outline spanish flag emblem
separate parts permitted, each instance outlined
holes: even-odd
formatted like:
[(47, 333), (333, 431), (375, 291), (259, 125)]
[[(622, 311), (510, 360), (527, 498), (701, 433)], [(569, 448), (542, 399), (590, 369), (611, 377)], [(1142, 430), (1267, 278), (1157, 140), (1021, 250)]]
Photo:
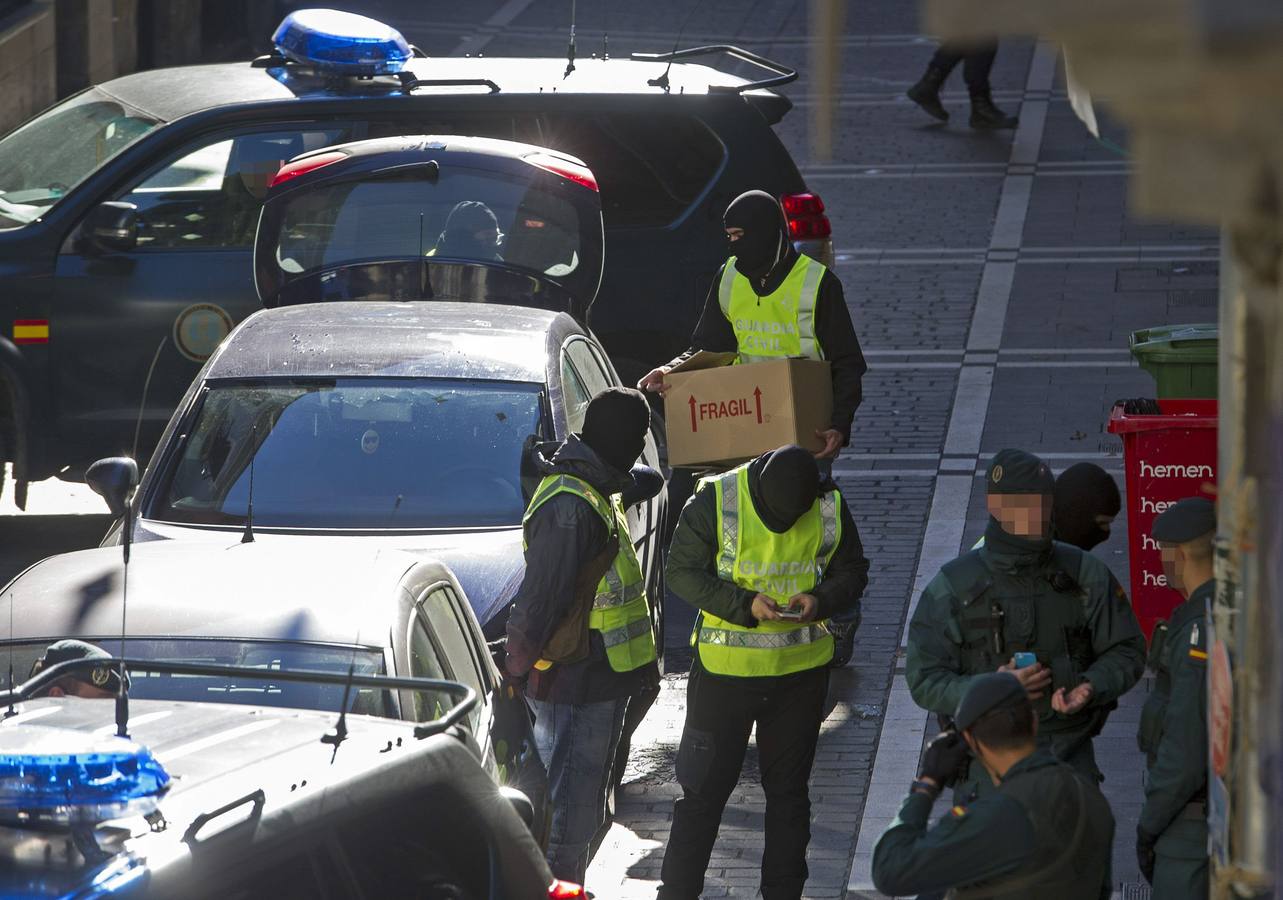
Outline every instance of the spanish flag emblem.
[(49, 340), (50, 329), (48, 320), (24, 319), (19, 319), (13, 321), (13, 339), (15, 344), (47, 344)]

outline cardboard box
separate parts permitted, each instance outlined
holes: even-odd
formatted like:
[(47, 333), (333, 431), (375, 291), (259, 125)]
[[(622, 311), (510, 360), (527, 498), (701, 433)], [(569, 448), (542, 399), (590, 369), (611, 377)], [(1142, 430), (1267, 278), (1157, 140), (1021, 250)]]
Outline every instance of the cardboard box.
[(814, 431), (831, 428), (832, 386), (829, 362), (804, 359), (785, 359), (742, 365), (730, 365), (736, 354), (701, 351), (673, 370), (666, 379), (670, 387), (665, 398), (665, 408), (669, 463), (674, 466), (733, 465), (789, 443), (817, 451), (824, 447)]

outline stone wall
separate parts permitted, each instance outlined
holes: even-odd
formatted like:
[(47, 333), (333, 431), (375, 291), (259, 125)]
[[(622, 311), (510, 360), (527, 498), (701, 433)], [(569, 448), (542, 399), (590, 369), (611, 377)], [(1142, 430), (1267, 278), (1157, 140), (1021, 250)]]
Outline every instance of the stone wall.
[(57, 69), (56, 64), (56, 12), (54, 0), (37, 0), (0, 20), (0, 133), (7, 132), (54, 102), (56, 98)]

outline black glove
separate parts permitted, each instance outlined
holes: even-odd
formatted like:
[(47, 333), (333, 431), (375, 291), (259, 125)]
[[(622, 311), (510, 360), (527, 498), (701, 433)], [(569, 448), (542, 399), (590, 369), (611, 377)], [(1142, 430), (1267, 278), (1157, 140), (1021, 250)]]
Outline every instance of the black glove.
[(969, 749), (962, 737), (955, 731), (947, 731), (941, 733), (931, 740), (925, 751), (919, 777), (929, 777), (944, 787), (954, 784), (962, 774), (969, 761)]
[(1155, 849), (1157, 837), (1147, 833), (1138, 826), (1137, 831), (1136, 850), (1139, 869), (1147, 883), (1153, 884), (1155, 860), (1156, 856)]

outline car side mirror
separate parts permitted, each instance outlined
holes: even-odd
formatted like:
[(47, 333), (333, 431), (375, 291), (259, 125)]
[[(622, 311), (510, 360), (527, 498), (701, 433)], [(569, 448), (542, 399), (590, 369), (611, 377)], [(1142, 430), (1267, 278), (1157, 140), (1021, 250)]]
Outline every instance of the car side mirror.
[(91, 211), (86, 224), (86, 232), (94, 245), (101, 249), (114, 252), (125, 252), (136, 248), (139, 229), (139, 221), (137, 205), (122, 201), (107, 201), (101, 203)]
[(499, 790), (502, 797), (508, 801), (524, 824), (533, 832), (535, 819), (535, 813), (533, 803), (524, 793), (517, 789), (507, 786), (501, 786)]
[(86, 470), (85, 480), (92, 490), (104, 498), (112, 515), (117, 518), (122, 517), (127, 510), (130, 494), (139, 481), (138, 467), (133, 459), (126, 457), (111, 457), (96, 461)]

